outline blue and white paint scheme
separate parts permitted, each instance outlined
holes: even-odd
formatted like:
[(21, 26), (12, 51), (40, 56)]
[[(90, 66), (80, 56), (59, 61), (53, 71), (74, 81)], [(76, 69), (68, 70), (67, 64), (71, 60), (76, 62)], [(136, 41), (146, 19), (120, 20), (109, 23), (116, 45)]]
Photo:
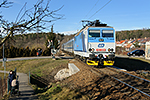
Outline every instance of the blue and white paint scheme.
[(74, 38), (70, 40), (62, 45), (62, 49), (71, 53), (75, 52), (74, 51), (74, 47), (73, 42), (74, 44)]
[(115, 29), (112, 27), (105, 25), (107, 24), (102, 24), (102, 25), (98, 23), (98, 25), (93, 26), (93, 23), (91, 26), (87, 26), (82, 29), (75, 35), (73, 39), (70, 40), (62, 45), (62, 49), (68, 52), (74, 53), (74, 55), (80, 56), (85, 58), (88, 59), (94, 59), (95, 62), (95, 59), (102, 59), (106, 61), (114, 59), (115, 55), (115, 36)]
[(93, 54), (89, 51), (90, 47), (92, 49), (93, 47), (95, 55), (98, 56), (100, 52), (102, 55), (103, 53), (104, 58), (105, 57), (110, 53), (109, 50), (113, 50), (114, 54), (115, 52), (115, 32), (114, 28), (110, 27), (88, 27), (88, 26), (84, 29), (74, 37), (74, 54), (83, 56), (84, 57), (89, 57), (89, 54)]

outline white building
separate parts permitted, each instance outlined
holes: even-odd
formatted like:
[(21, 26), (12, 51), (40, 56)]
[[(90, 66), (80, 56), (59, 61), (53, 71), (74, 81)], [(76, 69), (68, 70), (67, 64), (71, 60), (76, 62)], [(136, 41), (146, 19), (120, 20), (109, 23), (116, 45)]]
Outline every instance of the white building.
[(148, 42), (146, 42), (145, 47), (145, 57), (146, 59), (150, 59), (150, 41)]

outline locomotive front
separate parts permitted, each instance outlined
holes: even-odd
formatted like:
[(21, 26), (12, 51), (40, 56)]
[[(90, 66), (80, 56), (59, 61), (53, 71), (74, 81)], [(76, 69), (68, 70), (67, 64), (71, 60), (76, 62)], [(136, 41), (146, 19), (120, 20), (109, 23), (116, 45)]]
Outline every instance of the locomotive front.
[(115, 29), (112, 27), (106, 25), (108, 24), (103, 24), (96, 20), (96, 21), (88, 23), (88, 24), (76, 34), (74, 38), (67, 42), (68, 43), (63, 44), (64, 46), (64, 50), (68, 52), (74, 53), (74, 56), (80, 57), (85, 60), (88, 65), (104, 65), (104, 66), (108, 65), (112, 65), (114, 64), (115, 52)]
[(89, 60), (87, 62), (88, 65), (99, 65), (97, 64), (104, 65), (112, 65), (114, 64), (115, 52), (115, 29), (114, 31), (113, 27), (89, 27), (88, 30), (88, 51), (90, 52), (89, 55)]

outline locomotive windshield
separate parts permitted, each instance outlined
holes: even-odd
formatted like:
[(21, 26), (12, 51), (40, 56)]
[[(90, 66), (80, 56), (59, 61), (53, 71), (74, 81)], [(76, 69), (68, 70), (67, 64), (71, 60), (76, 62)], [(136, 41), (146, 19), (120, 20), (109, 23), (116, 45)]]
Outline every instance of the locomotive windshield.
[(113, 37), (113, 30), (103, 30), (102, 33), (102, 37)]
[(100, 30), (89, 30), (89, 37), (100, 37)]

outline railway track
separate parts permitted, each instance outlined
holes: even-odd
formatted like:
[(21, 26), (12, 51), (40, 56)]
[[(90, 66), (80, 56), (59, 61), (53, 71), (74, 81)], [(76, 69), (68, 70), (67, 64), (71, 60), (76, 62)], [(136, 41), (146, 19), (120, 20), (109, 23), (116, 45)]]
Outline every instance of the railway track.
[(114, 75), (110, 74), (112, 78), (113, 78), (121, 82), (134, 89), (150, 97), (150, 81), (139, 77), (133, 75), (125, 72), (116, 70), (113, 68), (108, 67), (106, 68), (117, 73), (119, 74), (112, 74)]
[[(97, 68), (92, 66), (87, 65), (83, 59), (75, 58), (77, 60), (85, 66), (89, 67), (91, 68), (91, 72), (92, 72), (101, 77), (104, 77), (102, 78), (101, 79), (99, 83), (98, 81), (99, 87), (97, 86), (98, 90), (101, 86), (101, 85), (106, 84), (108, 85), (108, 87), (107, 91), (105, 89), (105, 87), (101, 92), (105, 91), (106, 91), (106, 92), (105, 97), (107, 94), (108, 91), (109, 92), (108, 94), (114, 95), (114, 93), (118, 94), (122, 97), (120, 98), (131, 99), (137, 99), (150, 100), (150, 81), (147, 80), (133, 75), (131, 74), (125, 73), (127, 72), (119, 71), (118, 69), (110, 67), (101, 68)], [(104, 81), (106, 82), (103, 82)]]
[(101, 68), (97, 68), (89, 66), (80, 60), (79, 59), (75, 59), (82, 63), (83, 63), (85, 67), (86, 66), (91, 67), (91, 71), (96, 74), (100, 76), (103, 76), (105, 78), (106, 82), (110, 83), (111, 86), (109, 88), (110, 93), (112, 93), (117, 92), (122, 94), (123, 95), (128, 95), (130, 98), (135, 99), (144, 99), (149, 100), (150, 98), (150, 81), (144, 79), (127, 73), (120, 71), (114, 68), (109, 67)]

